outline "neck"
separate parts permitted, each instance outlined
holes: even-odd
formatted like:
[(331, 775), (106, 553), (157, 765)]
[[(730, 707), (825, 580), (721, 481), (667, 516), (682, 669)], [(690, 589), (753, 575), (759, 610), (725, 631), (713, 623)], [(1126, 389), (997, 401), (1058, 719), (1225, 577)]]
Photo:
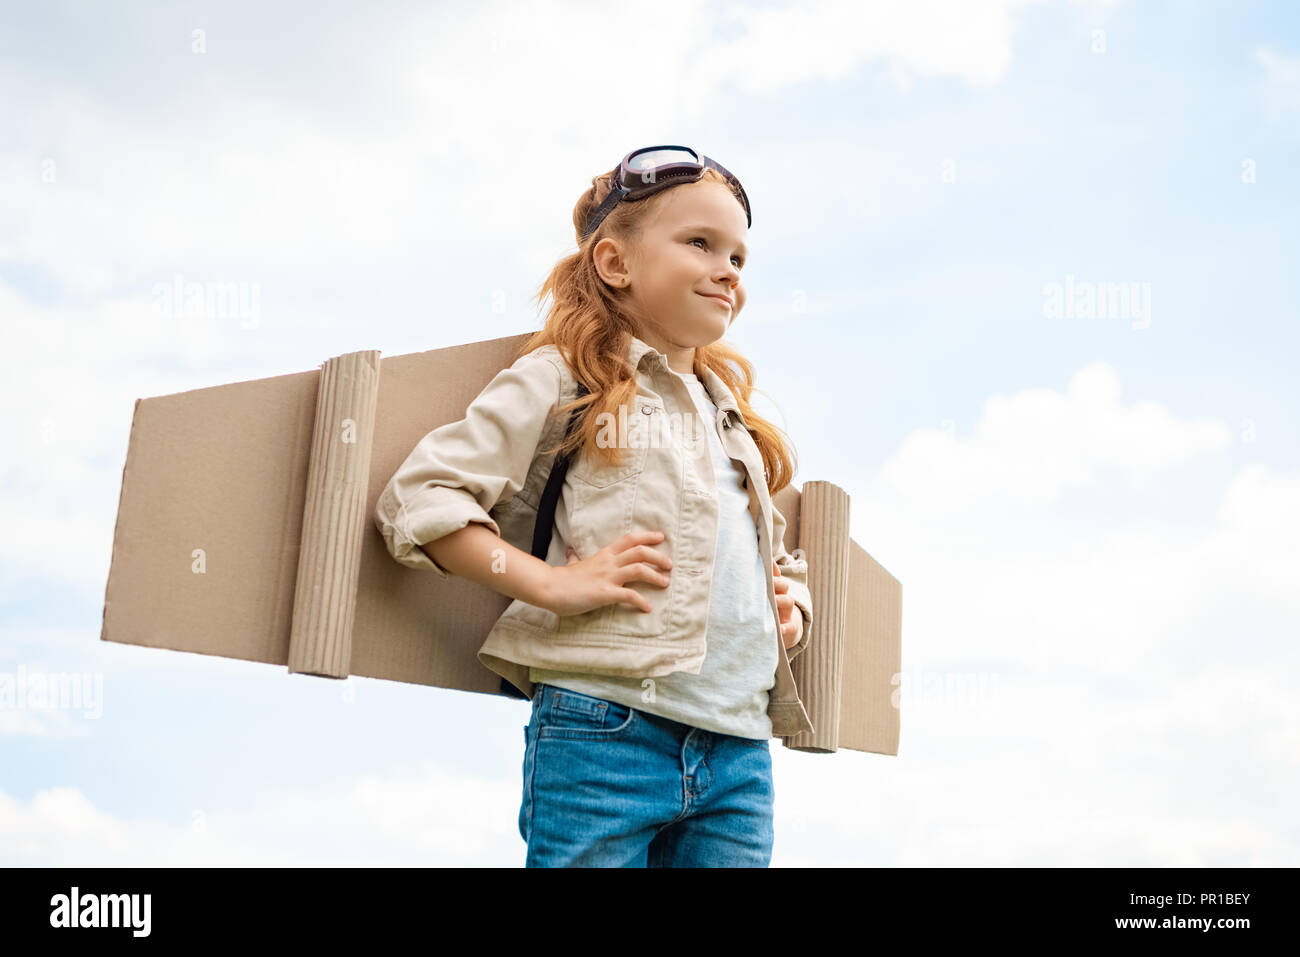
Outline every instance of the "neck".
[(674, 343), (656, 330), (644, 330), (637, 333), (638, 338), (665, 355), (669, 367), (672, 371), (686, 375), (693, 374), (695, 348), (679, 345)]

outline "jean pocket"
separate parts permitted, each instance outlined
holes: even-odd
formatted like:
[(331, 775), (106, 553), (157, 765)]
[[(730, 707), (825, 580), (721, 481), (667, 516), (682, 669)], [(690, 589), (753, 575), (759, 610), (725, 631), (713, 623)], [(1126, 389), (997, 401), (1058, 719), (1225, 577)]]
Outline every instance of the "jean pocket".
[(538, 735), (542, 738), (573, 738), (602, 739), (628, 732), (634, 723), (635, 709), (626, 705), (578, 692), (546, 685), (543, 692), (545, 696), (539, 711)]

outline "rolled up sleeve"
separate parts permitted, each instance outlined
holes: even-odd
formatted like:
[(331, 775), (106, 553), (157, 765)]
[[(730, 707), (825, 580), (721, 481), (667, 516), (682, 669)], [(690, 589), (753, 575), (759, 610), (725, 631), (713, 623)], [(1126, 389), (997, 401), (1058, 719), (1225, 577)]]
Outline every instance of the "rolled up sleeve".
[(798, 639), (794, 645), (787, 649), (788, 657), (791, 661), (807, 647), (813, 620), (811, 594), (808, 585), (808, 566), (805, 558), (794, 559), (784, 546), (784, 538), (787, 522), (773, 502), (772, 509), (773, 524), (772, 537), (773, 557), (781, 573), (781, 578), (788, 582), (789, 586), (787, 593), (801, 612), (803, 621)]
[(444, 579), (452, 573), (429, 557), (420, 547), (479, 521), (500, 536), (500, 528), (488, 511), (518, 493), (524, 484), (551, 412), (560, 400), (560, 373), (551, 357), (529, 353), (498, 373), (469, 405), (463, 418), (436, 428), (421, 439), (392, 477), (379, 496), (373, 518), (393, 559), (412, 568), (431, 569)]

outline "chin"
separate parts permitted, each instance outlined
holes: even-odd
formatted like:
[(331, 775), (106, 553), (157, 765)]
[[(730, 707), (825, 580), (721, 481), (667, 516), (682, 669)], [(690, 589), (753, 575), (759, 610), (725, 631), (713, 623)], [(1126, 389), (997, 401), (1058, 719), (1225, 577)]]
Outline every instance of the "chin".
[(724, 313), (719, 309), (706, 302), (703, 307), (710, 311), (706, 314), (707, 320), (697, 326), (703, 335), (705, 330), (719, 330), (709, 342), (713, 341), (728, 328), (734, 315), (734, 309), (728, 313)]
[(721, 338), (726, 332), (730, 325), (730, 316), (725, 317), (717, 317), (707, 324), (699, 327), (699, 334), (702, 341), (696, 345), (709, 345)]

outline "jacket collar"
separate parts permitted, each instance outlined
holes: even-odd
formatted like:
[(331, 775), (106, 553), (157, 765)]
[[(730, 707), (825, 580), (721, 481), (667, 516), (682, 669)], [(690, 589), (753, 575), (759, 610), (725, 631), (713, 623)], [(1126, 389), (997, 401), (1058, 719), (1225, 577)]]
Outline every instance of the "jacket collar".
[[(711, 369), (704, 367), (700, 379), (715, 406), (734, 418), (742, 428), (747, 428), (734, 396), (724, 381)], [(639, 370), (643, 361), (654, 363), (671, 372), (664, 354), (637, 337), (633, 335), (629, 351), (629, 358), (632, 368)]]

